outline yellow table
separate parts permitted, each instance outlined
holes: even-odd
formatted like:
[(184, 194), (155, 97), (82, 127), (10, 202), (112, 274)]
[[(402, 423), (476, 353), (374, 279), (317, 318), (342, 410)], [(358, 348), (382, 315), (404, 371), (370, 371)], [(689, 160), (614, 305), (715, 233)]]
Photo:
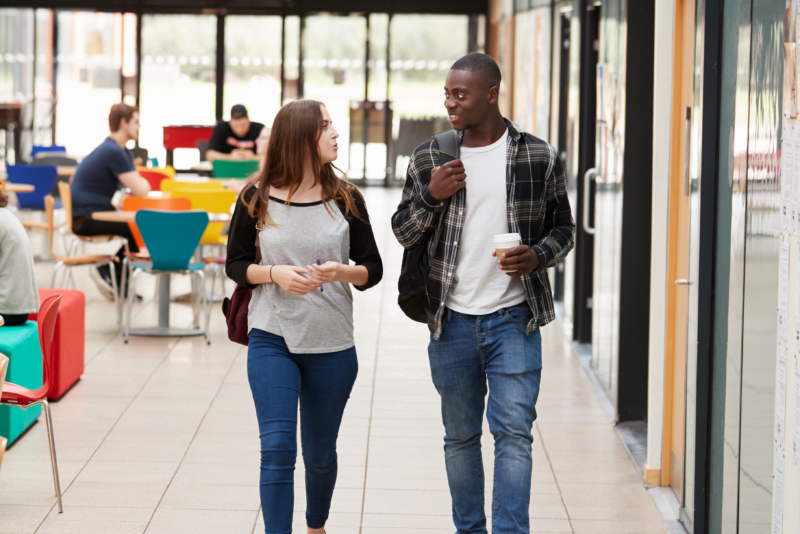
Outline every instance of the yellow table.
[(77, 167), (73, 166), (57, 166), (57, 172), (59, 177), (72, 177), (75, 173)]

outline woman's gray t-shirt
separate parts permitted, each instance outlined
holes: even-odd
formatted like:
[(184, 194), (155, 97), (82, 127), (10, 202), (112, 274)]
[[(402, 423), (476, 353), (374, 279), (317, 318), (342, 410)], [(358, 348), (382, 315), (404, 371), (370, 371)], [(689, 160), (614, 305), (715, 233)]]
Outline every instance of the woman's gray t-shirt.
[[(289, 350), (294, 353), (329, 353), (354, 347), (353, 324), (353, 298), (349, 283), (337, 282), (323, 285), (323, 291), (318, 290), (302, 296), (293, 295), (274, 283), (257, 285), (253, 290), (248, 312), (248, 330), (258, 329), (283, 337)], [(269, 215), (276, 226), (268, 225), (258, 233), (262, 259), (261, 265), (289, 265), (303, 267), (315, 264), (318, 258), (321, 263), (332, 261), (348, 265), (350, 258), (350, 224), (333, 201), (304, 204), (293, 203), (287, 206), (283, 201), (271, 197), (268, 209)]]

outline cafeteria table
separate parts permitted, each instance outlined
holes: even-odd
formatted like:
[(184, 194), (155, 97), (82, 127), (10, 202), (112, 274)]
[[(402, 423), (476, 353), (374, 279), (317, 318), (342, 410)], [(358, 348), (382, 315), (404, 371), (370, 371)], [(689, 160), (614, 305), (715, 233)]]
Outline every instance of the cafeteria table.
[(57, 173), (59, 177), (71, 177), (74, 175), (77, 168), (76, 166), (57, 166)]
[(8, 193), (29, 193), (35, 191), (35, 186), (28, 184), (24, 184), (8, 183), (8, 182), (0, 187), (4, 191)]
[[(146, 328), (130, 329), (130, 335), (134, 335), (154, 337), (182, 337), (204, 335), (203, 330), (194, 328), (188, 329), (179, 329), (170, 327), (169, 311), (171, 290), (170, 284), (171, 280), (169, 274), (161, 274), (158, 297), (158, 326)], [(137, 211), (126, 211), (119, 210), (111, 211), (94, 212), (91, 218), (102, 221), (131, 223), (135, 221)], [(230, 214), (208, 213), (209, 222), (227, 222), (230, 218)]]

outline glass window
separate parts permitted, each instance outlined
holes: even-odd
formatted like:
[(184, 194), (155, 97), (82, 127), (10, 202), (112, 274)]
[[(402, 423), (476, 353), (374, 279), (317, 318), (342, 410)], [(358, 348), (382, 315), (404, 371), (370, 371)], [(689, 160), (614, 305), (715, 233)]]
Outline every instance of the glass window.
[(20, 160), (19, 155), (24, 154), (30, 143), (28, 134), (22, 135), (29, 126), (31, 106), (33, 99), (33, 87), (31, 82), (33, 77), (33, 17), (34, 13), (32, 9), (0, 9), (0, 102), (11, 104), (19, 104), (20, 123), (14, 141), (5, 138), (6, 133), (0, 133), (3, 147), (9, 147), (9, 157), (14, 161)]
[[(163, 147), (163, 125), (211, 125), (215, 124), (216, 80), (216, 15), (144, 15), (142, 22), (142, 48), (140, 102), (140, 145), (149, 150), (149, 157), (157, 157), (161, 166), (166, 160), (166, 151)], [(199, 151), (192, 149), (177, 149), (174, 153), (174, 164), (176, 168), (187, 168), (199, 162)]]
[(225, 79), (223, 103), (223, 119), (230, 120), (230, 108), (236, 104), (242, 104), (246, 106), (251, 119), (270, 126), (280, 106), (281, 83), (280, 79), (281, 59), (281, 43), (282, 21), (280, 16), (225, 16)]
[(86, 155), (99, 145), (108, 134), (108, 114), (110, 106), (121, 101), (122, 14), (75, 11), (60, 11), (57, 15), (58, 33), (56, 131), (56, 143), (66, 147), (69, 154)]
[(32, 142), (36, 145), (51, 145), (53, 138), (52, 124), (53, 112), (53, 35), (54, 15), (52, 10), (46, 9), (37, 9), (35, 15), (36, 32), (35, 39), (35, 58), (33, 122)]
[(516, 15), (513, 105), (513, 120), (525, 130), (542, 139), (549, 141), (550, 76), (551, 70), (550, 52), (551, 34), (551, 9), (549, 7), (536, 9)]
[[(304, 34), (303, 75), (304, 98), (318, 100), (324, 103), (339, 134), (339, 157), (335, 164), (351, 178), (362, 178), (364, 174), (363, 139), (351, 139), (351, 106), (358, 107), (365, 97), (364, 63), (366, 52), (366, 18), (362, 16), (352, 16), (348, 17), (320, 15), (306, 17)], [(359, 144), (351, 145), (351, 141)]]
[(409, 159), (414, 148), (437, 132), (450, 129), (444, 106), (443, 88), (447, 73), (454, 62), (468, 52), (468, 16), (412, 15), (396, 15), (391, 18), (390, 71), (390, 94), (393, 105), (393, 163), (395, 178), (404, 179)]

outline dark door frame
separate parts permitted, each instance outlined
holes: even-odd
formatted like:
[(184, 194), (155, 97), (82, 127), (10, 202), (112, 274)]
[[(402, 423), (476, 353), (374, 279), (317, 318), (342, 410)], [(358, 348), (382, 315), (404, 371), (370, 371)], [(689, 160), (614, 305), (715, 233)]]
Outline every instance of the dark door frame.
[[(698, 273), (698, 311), (696, 416), (694, 494), (693, 534), (708, 534), (708, 522), (710, 471), (710, 404), (712, 381), (711, 365), (713, 356), (713, 336), (715, 319), (714, 298), (716, 239), (718, 160), (719, 112), (721, 61), (722, 17), (723, 6), (721, 0), (704, 0), (704, 13), (698, 13), (702, 18), (704, 37), (702, 76), (703, 76), (701, 150), (700, 173), (700, 207)], [(719, 320), (727, 320), (726, 310), (723, 310)]]

